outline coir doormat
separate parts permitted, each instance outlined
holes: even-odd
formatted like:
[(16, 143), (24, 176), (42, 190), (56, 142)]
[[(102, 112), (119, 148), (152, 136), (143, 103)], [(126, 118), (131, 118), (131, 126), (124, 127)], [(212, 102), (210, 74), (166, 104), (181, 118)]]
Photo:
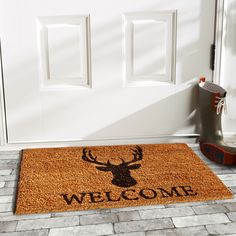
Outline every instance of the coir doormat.
[(80, 147), (33, 149), (28, 149), (23, 151), (18, 188), (16, 210), (16, 214), (21, 214), (51, 212), (106, 208), (123, 207), (154, 204), (162, 204), (182, 202), (201, 201), (232, 198), (232, 193), (190, 148), (185, 144), (158, 144), (156, 145), (137, 145)]

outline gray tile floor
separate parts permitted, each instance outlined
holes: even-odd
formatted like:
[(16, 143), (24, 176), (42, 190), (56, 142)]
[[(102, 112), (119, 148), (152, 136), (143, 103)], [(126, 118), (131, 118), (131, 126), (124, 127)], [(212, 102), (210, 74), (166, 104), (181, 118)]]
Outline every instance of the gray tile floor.
[[(147, 206), (127, 208), (100, 210), (82, 211), (42, 214), (15, 216), (12, 211), (15, 200), (15, 195), (16, 183), (18, 176), (18, 169), (20, 152), (14, 151), (9, 151), (7, 152), (0, 152), (0, 235), (24, 236), (33, 235), (42, 236), (47, 235), (51, 236), (70, 235), (108, 235), (139, 236), (174, 235), (185, 235), (189, 236), (196, 235), (236, 235), (236, 198), (230, 200), (202, 202)], [(194, 150), (208, 165), (233, 192), (236, 193), (236, 168), (220, 166), (211, 162), (201, 155), (200, 151)]]

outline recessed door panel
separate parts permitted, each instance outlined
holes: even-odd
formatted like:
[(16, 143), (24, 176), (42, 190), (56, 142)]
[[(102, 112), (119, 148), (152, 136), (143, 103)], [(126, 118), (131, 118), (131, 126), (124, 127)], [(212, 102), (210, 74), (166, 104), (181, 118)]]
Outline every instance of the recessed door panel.
[(40, 17), (37, 18), (37, 25), (39, 46), (38, 55), (40, 65), (41, 77), (41, 89), (50, 88), (63, 88), (72, 86), (89, 86), (90, 78), (90, 52), (89, 29), (89, 16), (76, 15), (78, 16), (62, 16)]
[(141, 85), (148, 83), (159, 83), (157, 82), (175, 83), (175, 77), (176, 33), (177, 32), (176, 25), (176, 11), (159, 11), (155, 12), (144, 12), (128, 13), (123, 16), (124, 37), (123, 44), (123, 48), (125, 60), (124, 61), (124, 71), (125, 69), (124, 79), (125, 83), (132, 83)]

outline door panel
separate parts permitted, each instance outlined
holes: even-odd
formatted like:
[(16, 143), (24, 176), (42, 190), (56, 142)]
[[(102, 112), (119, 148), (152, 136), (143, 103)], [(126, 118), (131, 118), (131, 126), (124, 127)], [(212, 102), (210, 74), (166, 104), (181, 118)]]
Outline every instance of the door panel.
[(56, 2), (51, 0), (18, 0), (6, 1), (0, 0), (0, 27), (5, 95), (8, 139), (8, 143), (42, 141), (87, 140), (102, 138), (140, 137), (195, 133), (196, 119), (195, 109), (196, 105), (196, 90), (194, 86), (197, 77), (204, 75), (211, 81), (212, 74), (209, 68), (209, 49), (213, 40), (215, 0), (178, 0), (174, 1), (158, 0), (117, 0), (86, 0), (60, 0)]
[(152, 85), (156, 84), (160, 86), (160, 82), (175, 83), (175, 76), (174, 69), (175, 71), (176, 35), (176, 11), (162, 11), (156, 12), (144, 12), (128, 13), (123, 15), (123, 27), (124, 31), (123, 38), (123, 46), (124, 60), (123, 64), (124, 74), (124, 84), (143, 85), (148, 84)]
[(37, 20), (38, 45), (39, 43), (38, 52), (40, 61), (41, 83), (41, 89), (54, 88), (64, 88), (68, 86), (90, 86), (90, 56), (89, 49), (90, 51), (89, 24), (89, 16), (55, 16), (51, 17), (38, 17)]

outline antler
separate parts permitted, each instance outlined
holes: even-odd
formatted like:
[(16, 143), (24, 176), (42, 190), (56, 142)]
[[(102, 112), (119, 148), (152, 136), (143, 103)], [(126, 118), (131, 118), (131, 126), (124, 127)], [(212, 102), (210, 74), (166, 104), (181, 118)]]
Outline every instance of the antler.
[[(96, 164), (107, 166), (111, 166), (110, 162), (109, 161), (108, 159), (107, 163), (104, 163), (97, 161), (97, 157), (94, 157), (91, 152), (91, 150), (87, 151), (85, 147), (83, 150), (82, 160), (83, 159), (85, 161), (90, 162)], [(88, 152), (88, 157), (87, 155)]]
[(138, 161), (142, 160), (143, 156), (142, 149), (140, 146), (136, 146), (135, 149), (130, 149), (134, 152), (132, 152), (133, 156), (133, 160), (132, 160), (128, 162), (125, 163), (128, 164)]

